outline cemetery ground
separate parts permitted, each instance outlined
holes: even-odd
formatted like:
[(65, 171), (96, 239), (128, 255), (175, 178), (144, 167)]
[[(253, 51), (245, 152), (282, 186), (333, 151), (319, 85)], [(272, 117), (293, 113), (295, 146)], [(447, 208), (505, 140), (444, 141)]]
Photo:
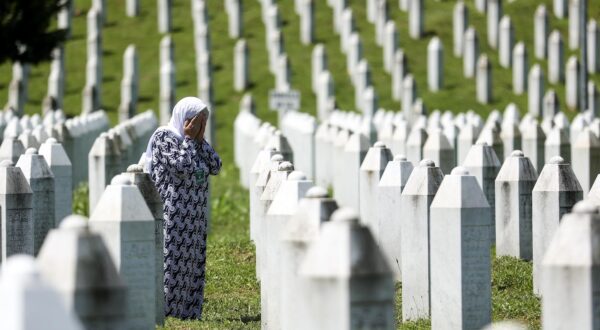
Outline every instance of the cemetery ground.
[[(217, 150), (225, 162), (221, 174), (212, 181), (212, 214), (211, 231), (208, 242), (206, 299), (203, 322), (168, 319), (164, 329), (243, 329), (260, 327), (260, 305), (259, 288), (254, 275), (254, 248), (249, 239), (248, 216), (248, 194), (238, 183), (239, 174), (233, 163), (233, 123), (242, 94), (233, 91), (233, 52), (235, 41), (227, 37), (227, 18), (223, 6), (224, 1), (207, 1), (210, 18), (214, 80)], [(390, 1), (390, 14), (395, 20), (400, 32), (400, 46), (407, 54), (409, 71), (414, 74), (421, 96), (429, 109), (451, 110), (457, 112), (472, 109), (484, 116), (494, 108), (502, 109), (510, 102), (516, 103), (523, 113), (527, 109), (525, 97), (512, 94), (511, 70), (499, 67), (497, 52), (488, 48), (485, 36), (485, 16), (476, 12), (471, 1), (467, 2), (470, 12), (469, 22), (477, 28), (482, 49), (492, 59), (494, 85), (493, 102), (485, 107), (475, 101), (475, 80), (462, 77), (462, 60), (452, 56), (452, 11), (454, 2), (426, 1), (426, 37), (417, 41), (408, 38), (407, 15), (397, 9), (397, 1)], [(117, 119), (123, 51), (130, 44), (135, 44), (139, 53), (140, 87), (138, 110), (158, 109), (158, 52), (161, 35), (157, 32), (156, 2), (148, 0), (141, 0), (141, 16), (134, 18), (126, 18), (123, 0), (108, 1), (108, 24), (104, 27), (103, 48), (103, 106), (114, 125)], [(494, 320), (519, 319), (535, 329), (540, 327), (540, 302), (532, 293), (531, 263), (504, 257), (493, 260), (492, 297)], [(276, 115), (268, 110), (267, 92), (275, 85), (269, 69), (259, 2), (246, 0), (244, 4), (244, 36), (250, 48), (250, 89), (257, 106), (257, 116), (276, 124)], [(76, 0), (72, 39), (67, 43), (65, 57), (66, 73), (65, 114), (77, 115), (81, 108), (81, 94), (85, 81), (86, 12), (90, 5), (90, 0)], [(292, 74), (292, 87), (302, 92), (302, 110), (314, 114), (315, 100), (310, 87), (310, 63), (312, 47), (304, 46), (299, 42), (299, 20), (294, 12), (292, 2), (280, 2), (286, 52), (290, 58)], [(173, 2), (173, 14), (177, 91), (177, 98), (196, 94), (192, 23), (189, 0), (178, 0)], [(339, 37), (333, 33), (330, 9), (324, 0), (317, 0), (316, 5), (316, 41), (325, 45), (329, 58), (329, 68), (334, 77), (336, 98), (340, 109), (353, 109), (354, 98), (352, 85), (346, 71), (345, 56), (339, 51)], [(374, 27), (365, 19), (365, 1), (350, 1), (373, 75), (373, 84), (379, 96), (380, 106), (387, 109), (399, 109), (399, 103), (391, 100), (391, 78), (383, 71), (382, 50), (376, 46)], [(515, 40), (525, 42), (529, 49), (533, 49), (533, 14), (537, 5), (542, 2), (551, 9), (551, 1), (520, 0), (505, 3), (504, 11), (512, 17), (515, 27)], [(426, 46), (433, 35), (441, 37), (445, 50), (445, 88), (436, 94), (426, 90)], [(49, 64), (32, 67), (29, 88), (29, 100), (25, 107), (28, 114), (39, 112), (46, 90)], [(10, 64), (5, 64), (0, 67), (0, 104), (6, 104), (10, 77)], [(428, 321), (401, 324), (401, 296), (397, 295), (397, 319), (400, 328), (414, 329), (429, 328)], [(567, 21), (551, 17), (549, 24), (567, 37)], [(80, 211), (85, 210), (85, 189), (80, 189), (74, 205)], [(590, 0), (590, 17), (600, 17), (600, 6), (594, 4), (599, 0)], [(549, 85), (557, 91), (564, 110), (564, 87)], [(600, 80), (597, 74), (592, 78), (600, 85)], [(530, 66), (535, 58), (530, 50)], [(545, 61), (536, 60), (545, 68)], [(566, 51), (565, 58), (572, 54)]]

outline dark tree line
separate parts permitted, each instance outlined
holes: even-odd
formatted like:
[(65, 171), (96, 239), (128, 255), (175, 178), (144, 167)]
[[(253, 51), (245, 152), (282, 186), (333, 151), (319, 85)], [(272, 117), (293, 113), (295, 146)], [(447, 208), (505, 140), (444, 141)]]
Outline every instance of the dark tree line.
[(57, 13), (72, 0), (0, 0), (0, 64), (8, 61), (34, 64), (51, 59), (52, 50), (63, 43), (67, 35), (66, 30), (56, 28)]

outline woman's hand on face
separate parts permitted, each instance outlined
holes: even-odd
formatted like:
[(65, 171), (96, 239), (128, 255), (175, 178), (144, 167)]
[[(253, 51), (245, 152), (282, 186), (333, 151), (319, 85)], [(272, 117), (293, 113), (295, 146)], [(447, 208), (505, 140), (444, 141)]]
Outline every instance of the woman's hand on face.
[(200, 123), (199, 124), (200, 128), (196, 137), (195, 138), (198, 143), (202, 143), (203, 141), (208, 118), (206, 112), (202, 112), (196, 117), (199, 118)]
[(195, 139), (201, 129), (201, 123), (199, 119), (200, 116), (195, 116), (194, 118), (186, 120), (184, 123), (184, 134), (188, 137), (192, 139)]

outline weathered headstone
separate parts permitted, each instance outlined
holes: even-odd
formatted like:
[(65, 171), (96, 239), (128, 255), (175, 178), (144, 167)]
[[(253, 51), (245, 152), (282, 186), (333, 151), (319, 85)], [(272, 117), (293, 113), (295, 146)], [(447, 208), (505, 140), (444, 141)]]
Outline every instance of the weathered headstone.
[(393, 73), (394, 63), (394, 57), (398, 49), (399, 40), (399, 36), (394, 20), (389, 20), (385, 26), (385, 33), (383, 45), (384, 63), (384, 69), (389, 73)]
[(433, 328), (449, 327), (464, 328), (480, 328), (491, 321), (491, 269), (490, 252), (491, 244), (489, 227), (491, 222), (491, 209), (476, 179), (465, 168), (457, 167), (442, 182), (431, 204), (430, 244), (431, 252), (430, 266), (431, 270), (431, 320)]
[(549, 29), (548, 16), (545, 4), (540, 4), (536, 9), (534, 16), (534, 49), (536, 59), (545, 59), (547, 55), (548, 49), (548, 39)]
[[(334, 192), (336, 199), (343, 206), (351, 207), (358, 211), (361, 205), (360, 196), (360, 188), (361, 166), (371, 145), (369, 138), (365, 135), (359, 132), (355, 132), (348, 136), (342, 150), (340, 161), (334, 161), (334, 165), (332, 174), (334, 177)], [(344, 137), (342, 132), (339, 142), (344, 141)], [(338, 169), (342, 169), (342, 173), (337, 173)]]
[(582, 188), (584, 197), (586, 196), (592, 185), (597, 175), (600, 174), (600, 140), (596, 135), (587, 128), (586, 128), (580, 133), (579, 133), (571, 147), (571, 159), (573, 171), (575, 174)]
[(355, 108), (364, 112), (364, 97), (366, 89), (372, 84), (371, 77), (371, 72), (370, 67), (366, 59), (362, 59), (358, 64), (354, 72), (353, 78), (355, 90)]
[(515, 41), (514, 40), (514, 27), (511, 20), (510, 16), (506, 15), (501, 19), (499, 26), (499, 39), (498, 43), (499, 61), (500, 65), (505, 68), (510, 68), (512, 65), (512, 53)]
[(86, 329), (111, 329), (126, 328), (127, 289), (112, 260), (105, 242), (99, 234), (90, 231), (87, 218), (74, 215), (63, 220), (59, 228), (51, 230), (38, 257), (38, 263), (43, 276), (59, 293), (68, 311), (77, 315)]
[(427, 52), (428, 63), (427, 68), (428, 86), (430, 91), (436, 92), (443, 88), (444, 82), (444, 54), (443, 45), (441, 41), (438, 37), (433, 37), (428, 45)]
[(127, 295), (127, 327), (133, 329), (145, 329), (154, 327), (155, 321), (156, 288), (155, 277), (155, 220), (138, 188), (125, 176), (119, 175), (114, 177), (110, 184), (103, 193), (89, 220), (91, 229), (100, 234), (104, 241), (118, 271), (128, 286)]
[(520, 129), (515, 122), (507, 122), (502, 125), (502, 130), (500, 136), (502, 141), (504, 154), (501, 158), (504, 159), (508, 158), (514, 150), (520, 150), (522, 146), (522, 138)]
[(409, 125), (405, 120), (396, 124), (394, 132), (393, 132), (391, 148), (392, 152), (396, 154), (406, 155), (406, 143), (408, 138), (409, 132)]
[(47, 97), (51, 97), (55, 102), (56, 108), (62, 108), (63, 104), (63, 100), (65, 84), (64, 54), (64, 47), (56, 47), (52, 52), (52, 59), (50, 73), (48, 79), (48, 86)]
[[(463, 164), (463, 165), (477, 180), (489, 204), (490, 208), (495, 210), (495, 181), (501, 166), (501, 163), (497, 156), (497, 154), (492, 147), (485, 142), (479, 141), (471, 148)], [(495, 241), (495, 212), (491, 212), (490, 233), (491, 242)]]
[(563, 158), (556, 156), (551, 159), (544, 167), (540, 174), (532, 192), (532, 224), (533, 246), (533, 279), (534, 293), (541, 294), (541, 284), (543, 280), (542, 261), (549, 245), (559, 225), (559, 223), (563, 215), (570, 212), (572, 207), (583, 197), (581, 187), (570, 165)]
[(383, 142), (377, 141), (368, 151), (360, 167), (359, 190), (360, 202), (358, 206), (361, 216), (362, 223), (371, 228), (376, 225), (376, 218), (378, 207), (377, 203), (379, 199), (378, 194), (378, 186), (381, 178), (388, 163), (393, 160), (393, 156), (389, 148), (387, 148)]
[(475, 0), (475, 2), (474, 2), (476, 10), (480, 13), (485, 13), (487, 10), (487, 1), (485, 0)]
[(352, 9), (350, 8), (345, 8), (342, 13), (341, 21), (340, 42), (340, 49), (343, 53), (348, 54), (349, 39), (352, 33), (354, 33), (356, 29), (355, 22)]
[(558, 30), (553, 30), (549, 36), (548, 47), (548, 81), (553, 84), (559, 83), (564, 81), (564, 71), (565, 67), (564, 60), (564, 43), (561, 34)]
[(579, 98), (580, 88), (584, 88), (587, 86), (580, 86), (579, 80), (580, 70), (580, 66), (577, 57), (571, 56), (567, 62), (566, 67), (565, 91), (566, 95), (565, 100), (567, 107), (572, 110), (578, 109), (579, 105)]
[(60, 29), (65, 29), (67, 34), (67, 38), (71, 38), (71, 29), (73, 10), (73, 2), (69, 1), (58, 13), (58, 18), (57, 27)]
[(402, 83), (402, 111), (406, 119), (411, 123), (414, 119), (412, 108), (414, 103), (417, 98), (417, 87), (416, 82), (412, 74), (407, 74), (404, 79)]
[(315, 37), (314, 36), (315, 27), (314, 0), (300, 0), (301, 5), (300, 26), (300, 36), (301, 42), (305, 45), (309, 45), (314, 42)]
[(580, 35), (586, 32), (580, 30), (580, 20), (587, 18), (580, 16), (580, 0), (569, 0), (568, 4), (569, 8), (568, 13), (568, 29), (569, 45), (569, 49), (574, 50), (580, 47)]
[(129, 45), (126, 50), (123, 56), (123, 78), (121, 82), (121, 103), (119, 107), (119, 117), (121, 123), (135, 115), (138, 97), (139, 81), (139, 77), (138, 58), (136, 48), (134, 45)]
[(461, 129), (458, 138), (456, 147), (457, 151), (457, 162), (460, 166), (464, 161), (468, 153), (471, 148), (476, 141), (478, 136), (478, 128), (471, 123), (466, 123)]
[(377, 0), (376, 5), (377, 5), (376, 12), (376, 18), (374, 23), (375, 29), (375, 39), (376, 45), (382, 47), (384, 42), (385, 26), (389, 19), (388, 14), (387, 0)]
[(402, 317), (403, 321), (414, 320), (429, 317), (431, 304), (430, 293), (430, 219), (430, 205), (444, 177), (442, 171), (430, 160), (424, 159), (412, 172), (402, 192), (401, 201), (402, 216), (401, 227), (401, 268), (405, 270), (402, 275), (402, 294), (403, 300)]
[[(330, 174), (335, 199), (342, 205), (346, 204), (348, 200), (347, 194), (358, 195), (358, 184), (359, 168), (370, 145), (365, 136), (361, 144), (361, 152), (356, 151), (352, 148), (351, 153), (347, 154), (345, 149), (351, 136), (351, 132), (344, 128), (338, 129), (332, 126), (331, 132), (330, 130), (332, 147), (331, 150), (331, 164), (328, 169)], [(347, 170), (337, 171), (335, 170), (343, 168), (348, 165), (348, 171), (354, 172), (355, 176), (346, 178)], [(358, 203), (358, 197), (351, 200)], [(349, 190), (342, 187), (351, 187)], [(347, 165), (343, 165), (348, 162), (352, 162)], [(351, 182), (347, 182), (346, 179), (350, 179)], [(354, 159), (355, 155), (359, 159)], [(352, 157), (351, 161), (348, 157)]]
[(567, 17), (568, 11), (568, 0), (553, 0), (553, 12), (556, 17), (561, 19)]
[(55, 187), (54, 176), (51, 171), (43, 156), (38, 154), (36, 149), (31, 148), (26, 151), (24, 155), (21, 156), (16, 164), (22, 171), (31, 188), (32, 194), (32, 213), (34, 236), (34, 253), (37, 255), (48, 233), (51, 229), (56, 227), (55, 214), (54, 210), (55, 206)]
[(543, 130), (537, 121), (535, 121), (524, 130), (522, 134), (522, 150), (525, 156), (530, 159), (531, 162), (536, 171), (540, 172), (544, 166), (545, 162), (545, 147), (544, 143), (546, 138), (546, 136)]
[(543, 119), (547, 119), (552, 120), (556, 114), (560, 112), (560, 104), (558, 96), (554, 90), (550, 89), (544, 94), (543, 105)]
[(32, 148), (37, 149), (39, 148), (39, 144), (37, 140), (33, 135), (31, 130), (29, 129), (25, 129), (18, 138), (22, 143), (24, 148), (27, 149)]
[(378, 195), (377, 202), (376, 219), (375, 223), (371, 226), (371, 230), (379, 245), (382, 249), (395, 276), (396, 281), (401, 281), (401, 232), (402, 222), (398, 215), (403, 214), (401, 204), (401, 194), (413, 170), (413, 165), (402, 155), (396, 155), (393, 160), (388, 163), (378, 185)]
[(109, 138), (108, 134), (102, 133), (94, 142), (88, 156), (89, 207), (89, 212), (92, 213), (105, 188), (109, 183), (112, 177), (118, 174), (122, 171), (120, 164), (121, 153), (118, 147), (113, 140)]
[(301, 264), (311, 243), (318, 238), (321, 225), (329, 219), (338, 206), (335, 200), (328, 197), (326, 189), (319, 187), (311, 187), (303, 199), (299, 201), (296, 213), (290, 218), (282, 232), (281, 238), (282, 242), (281, 257), (281, 287), (286, 289), (281, 291), (282, 328), (302, 330), (299, 327), (307, 316), (310, 304), (295, 304), (294, 301), (306, 301), (307, 290), (305, 278), (300, 277), (299, 270)]
[(421, 127), (415, 127), (410, 133), (406, 142), (406, 155), (408, 160), (414, 164), (418, 164), (423, 158), (423, 147), (427, 140), (428, 135), (425, 129)]
[(454, 56), (459, 57), (463, 55), (464, 46), (465, 32), (469, 24), (469, 20), (468, 9), (463, 1), (459, 1), (454, 5), (453, 18), (453, 50)]
[(249, 80), (249, 53), (247, 43), (244, 39), (241, 39), (236, 42), (234, 53), (235, 51), (234, 62), (234, 87), (237, 92), (244, 91), (248, 86)]
[(528, 113), (537, 118), (542, 112), (543, 99), (544, 91), (544, 75), (542, 70), (539, 64), (535, 64), (530, 70), (529, 72), (527, 88), (528, 93)]
[(160, 46), (160, 109), (159, 111), (161, 124), (166, 124), (170, 119), (172, 110), (175, 104), (175, 88), (176, 84), (175, 77), (174, 50), (174, 44), (170, 35), (167, 35), (161, 39)]
[(227, 5), (228, 21), (228, 29), (229, 37), (235, 39), (240, 38), (243, 33), (243, 2), (240, 0), (227, 0), (228, 7)]
[(333, 214), (331, 221), (324, 224), (318, 238), (310, 247), (300, 268), (300, 275), (307, 283), (307, 301), (314, 301), (309, 306), (308, 317), (297, 327), (303, 329), (326, 329), (339, 328), (346, 329), (356, 327), (384, 329), (395, 329), (393, 275), (382, 253), (368, 229), (360, 224), (359, 218), (352, 210), (340, 209)]
[(51, 138), (42, 144), (39, 150), (39, 154), (43, 156), (51, 171), (54, 177), (54, 194), (55, 202), (54, 207), (55, 217), (54, 215), (55, 223), (54, 227), (58, 227), (60, 221), (72, 213), (72, 164), (65, 151), (62, 145), (57, 142), (55, 138)]
[(261, 273), (263, 279), (261, 282), (261, 302), (268, 300), (267, 306), (266, 323), (269, 328), (284, 328), (282, 322), (282, 291), (286, 289), (281, 285), (282, 273), (282, 256), (281, 252), (283, 247), (281, 241), (283, 232), (290, 219), (298, 210), (299, 202), (313, 185), (312, 181), (307, 180), (303, 172), (296, 171), (289, 174), (288, 178), (282, 181), (268, 209), (266, 218), (262, 225), (265, 229), (262, 244), (265, 244), (265, 267)]
[(163, 312), (165, 303), (164, 294), (164, 258), (163, 254), (164, 244), (164, 221), (163, 202), (149, 174), (143, 172), (143, 166), (137, 165), (131, 165), (127, 168), (127, 172), (121, 175), (128, 177), (132, 184), (137, 186), (149, 209), (154, 218), (154, 232), (155, 270), (154, 274), (155, 284), (155, 324), (160, 325), (164, 323), (165, 316)]
[(410, 0), (409, 13), (409, 34), (412, 39), (419, 39), (423, 36), (424, 32), (425, 15), (424, 14), (424, 0)]
[(471, 78), (476, 76), (477, 68), (477, 63), (479, 56), (479, 39), (475, 28), (471, 26), (465, 31), (464, 40), (463, 65), (463, 75), (467, 78)]
[(559, 156), (563, 158), (566, 162), (569, 162), (571, 157), (571, 146), (568, 134), (568, 128), (563, 128), (555, 126), (549, 133), (547, 133), (545, 144), (545, 163), (548, 164), (555, 156)]
[(528, 73), (529, 69), (528, 60), (528, 53), (524, 43), (522, 42), (518, 42), (513, 49), (512, 54), (512, 61), (513, 65), (512, 72), (513, 91), (516, 95), (520, 95), (527, 91), (528, 91)]
[(488, 58), (484, 53), (479, 58), (477, 62), (476, 87), (477, 101), (482, 104), (487, 104), (491, 102), (492, 98), (492, 65)]
[(260, 198), (260, 203), (264, 211), (263, 216), (260, 220), (258, 227), (260, 231), (258, 235), (260, 244), (258, 245), (260, 256), (259, 262), (261, 285), (261, 324), (266, 327), (272, 326), (278, 327), (278, 314), (272, 314), (271, 311), (277, 312), (278, 306), (271, 306), (271, 300), (272, 294), (269, 294), (269, 275), (272, 270), (266, 269), (269, 265), (269, 261), (268, 250), (272, 245), (268, 245), (268, 233), (269, 229), (266, 224), (267, 218), (267, 213), (281, 185), (288, 177), (295, 167), (289, 162), (285, 161), (275, 165), (278, 167), (272, 171), (271, 175)]
[(392, 98), (396, 101), (402, 101), (403, 95), (403, 81), (406, 75), (408, 70), (407, 65), (407, 61), (404, 53), (402, 49), (397, 49), (395, 53), (393, 58), (392, 69), (391, 76), (392, 74)]
[(126, 3), (126, 15), (129, 17), (134, 17), (138, 16), (140, 11), (139, 6), (140, 8), (139, 0), (127, 0)]
[(58, 293), (42, 278), (38, 265), (33, 257), (24, 255), (18, 255), (7, 260), (3, 265), (0, 278), (0, 327), (4, 329), (23, 330), (37, 329), (58, 330), (79, 330), (83, 328), (76, 316), (67, 311)]
[(312, 68), (311, 74), (312, 90), (314, 93), (318, 93), (320, 85), (320, 76), (323, 71), (327, 70), (328, 64), (328, 59), (327, 55), (326, 50), (323, 44), (318, 44), (313, 48), (311, 60), (311, 70)]
[(0, 214), (1, 224), (0, 249), (2, 262), (6, 261), (9, 256), (16, 254), (23, 254), (34, 255), (34, 223), (32, 209), (33, 193), (21, 169), (17, 167), (9, 160), (5, 160), (0, 163)]
[(543, 270), (542, 289), (542, 324), (545, 329), (559, 329), (562, 325), (576, 329), (592, 329), (598, 327), (598, 319), (597, 312), (600, 302), (598, 298), (596, 286), (598, 275), (598, 261), (600, 257), (596, 245), (598, 238), (600, 219), (598, 206), (586, 201), (576, 203), (571, 213), (564, 216), (545, 254), (542, 265)]
[(348, 42), (348, 53), (346, 65), (346, 69), (351, 76), (353, 75), (360, 61), (363, 57), (363, 49), (362, 42), (357, 32), (353, 32), (350, 36), (350, 40)]
[[(500, 137), (499, 130), (499, 126), (493, 125), (489, 125), (484, 127), (481, 132), (476, 142), (485, 142), (489, 146), (493, 148), (495, 153), (498, 158), (500, 162), (499, 167), (503, 161), (504, 157), (504, 145)], [(474, 172), (470, 169), (469, 169), (472, 174)]]
[(172, 13), (171, 15), (172, 0), (157, 0), (158, 9), (157, 7), (158, 25), (158, 32), (162, 34), (171, 32), (172, 26)]
[(426, 141), (423, 147), (423, 158), (432, 160), (436, 164), (437, 164), (444, 174), (449, 173), (455, 165), (454, 149), (446, 137), (438, 127), (434, 129), (430, 130)]
[(505, 161), (498, 173), (495, 183), (495, 187), (496, 247), (496, 256), (510, 256), (526, 260), (532, 260), (532, 191), (537, 179), (537, 172), (528, 158), (519, 150), (515, 150)]
[(496, 49), (498, 47), (499, 31), (499, 27), (500, 21), (503, 15), (503, 9), (502, 0), (488, 0), (487, 9), (487, 36), (488, 44), (492, 49)]

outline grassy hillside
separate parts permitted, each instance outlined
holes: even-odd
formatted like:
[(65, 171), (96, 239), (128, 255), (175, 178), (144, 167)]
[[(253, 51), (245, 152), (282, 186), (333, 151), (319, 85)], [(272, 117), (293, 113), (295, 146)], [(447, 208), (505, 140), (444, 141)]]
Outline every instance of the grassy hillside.
[[(227, 18), (222, 1), (208, 0), (213, 51), (215, 106), (217, 121), (217, 150), (225, 161), (222, 173), (213, 180), (213, 222), (209, 243), (205, 314), (203, 322), (185, 322), (169, 319), (165, 329), (217, 329), (260, 328), (260, 311), (259, 289), (254, 279), (254, 252), (248, 237), (248, 193), (237, 184), (238, 173), (233, 164), (232, 126), (241, 96), (232, 89), (233, 48), (235, 41), (227, 37)], [(426, 1), (426, 37), (418, 42), (409, 38), (407, 15), (397, 9), (397, 0), (389, 1), (391, 17), (395, 20), (400, 33), (400, 45), (407, 55), (410, 70), (416, 77), (419, 93), (429, 109), (451, 110), (457, 112), (473, 109), (484, 114), (495, 108), (502, 109), (510, 102), (515, 102), (522, 112), (526, 111), (526, 97), (512, 95), (511, 71), (498, 66), (497, 52), (487, 48), (485, 17), (475, 12), (472, 1), (468, 2), (471, 24), (476, 26), (483, 52), (487, 53), (493, 64), (494, 102), (487, 106), (478, 105), (475, 99), (475, 81), (462, 78), (462, 60), (452, 56), (452, 10), (454, 2)], [(140, 64), (140, 95), (138, 111), (158, 108), (158, 94), (159, 42), (162, 36), (157, 32), (156, 1), (141, 0), (141, 16), (134, 18), (125, 17), (125, 0), (109, 0), (108, 22), (104, 29), (104, 68), (102, 104), (114, 124), (119, 100), (119, 85), (122, 74), (122, 54), (129, 43), (137, 46)], [(540, 301), (531, 294), (531, 264), (501, 257), (493, 263), (493, 316), (495, 320), (518, 318), (539, 329)], [(264, 30), (258, 0), (244, 0), (244, 34), (250, 49), (250, 91), (255, 97), (259, 117), (275, 123), (275, 114), (267, 109), (267, 93), (274, 85), (274, 78), (269, 74)], [(81, 93), (85, 80), (86, 16), (91, 0), (76, 0), (73, 24), (73, 36), (66, 46), (66, 79), (65, 112), (70, 115), (79, 114), (81, 107)], [(303, 46), (299, 41), (299, 20), (293, 11), (292, 0), (279, 1), (286, 49), (291, 63), (293, 88), (301, 90), (303, 111), (315, 114), (315, 99), (310, 90), (310, 61), (312, 47)], [(190, 1), (174, 0), (173, 18), (178, 98), (196, 93), (196, 82)], [(354, 91), (346, 71), (346, 59), (339, 49), (339, 37), (332, 32), (332, 11), (323, 0), (316, 0), (316, 39), (325, 45), (329, 56), (329, 67), (335, 80), (336, 96), (340, 108), (350, 110), (354, 108)], [(352, 0), (351, 4), (371, 69), (373, 81), (383, 108), (397, 110), (400, 103), (391, 100), (391, 77), (383, 71), (382, 50), (375, 45), (374, 27), (365, 20), (365, 1)], [(533, 13), (537, 5), (543, 2), (551, 12), (551, 1), (518, 0), (504, 3), (505, 13), (511, 15), (516, 31), (516, 41), (524, 40), (529, 52), (530, 66), (533, 61)], [(439, 35), (445, 47), (445, 89), (435, 94), (426, 90), (426, 46), (432, 35)], [(50, 66), (46, 64), (32, 68), (26, 113), (40, 112)], [(6, 104), (11, 71), (9, 63), (0, 66), (0, 105)], [(551, 14), (550, 27), (561, 29), (566, 43), (567, 20), (556, 20)], [(600, 20), (600, 0), (589, 0), (590, 16)], [(427, 321), (398, 325), (406, 329), (428, 328)], [(564, 108), (564, 87), (550, 86), (557, 90)], [(398, 312), (401, 305), (401, 298), (398, 294)], [(544, 69), (547, 63), (539, 61)], [(600, 83), (597, 75), (592, 78)]]

